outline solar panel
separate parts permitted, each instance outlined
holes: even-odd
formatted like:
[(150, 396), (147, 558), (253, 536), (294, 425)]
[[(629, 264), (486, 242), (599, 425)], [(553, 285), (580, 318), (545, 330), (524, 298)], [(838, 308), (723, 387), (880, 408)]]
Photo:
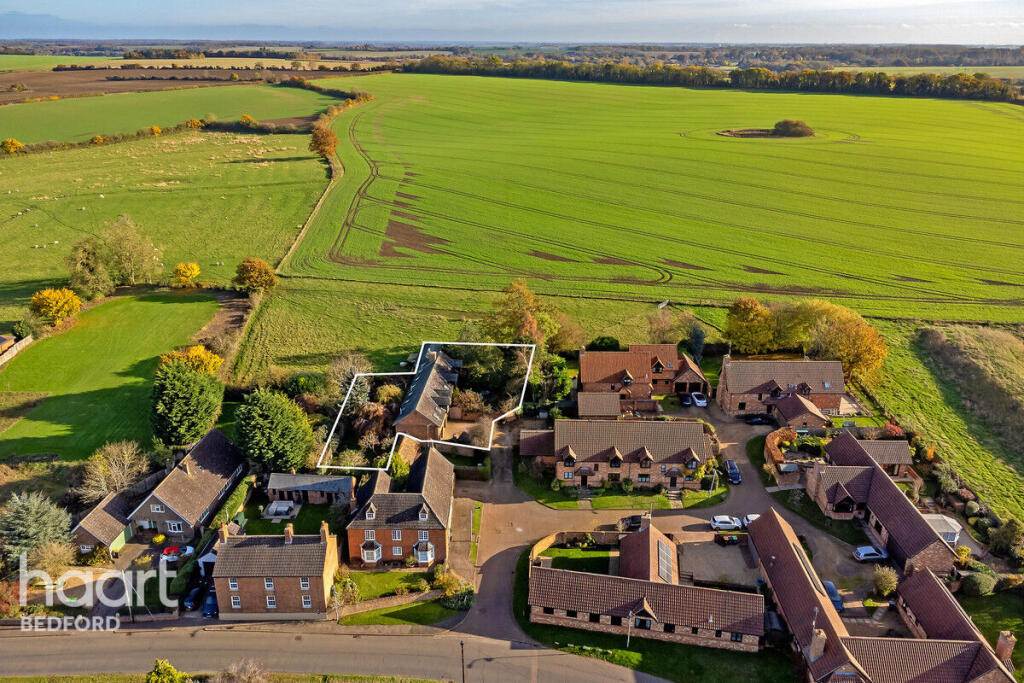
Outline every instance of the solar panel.
[(658, 550), (658, 574), (661, 579), (667, 583), (674, 584), (675, 582), (672, 572), (672, 557), (673, 549), (667, 544), (661, 540), (657, 540)]

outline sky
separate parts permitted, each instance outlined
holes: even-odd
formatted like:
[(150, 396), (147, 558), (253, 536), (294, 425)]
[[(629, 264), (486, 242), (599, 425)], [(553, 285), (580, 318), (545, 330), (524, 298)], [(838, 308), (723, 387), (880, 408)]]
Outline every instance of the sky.
[(935, 43), (1020, 45), (1024, 39), (1024, 0), (643, 0), (357, 0), (180, 0), (158, 5), (149, 0), (32, 0), (0, 0), (0, 38), (143, 38), (362, 41), (501, 42), (622, 42), (843, 43)]

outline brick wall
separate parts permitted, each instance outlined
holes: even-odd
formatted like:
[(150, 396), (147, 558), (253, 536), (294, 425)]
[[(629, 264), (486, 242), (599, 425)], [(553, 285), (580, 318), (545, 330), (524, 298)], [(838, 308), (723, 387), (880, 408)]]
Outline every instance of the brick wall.
[[(149, 496), (132, 516), (130, 521), (136, 524), (136, 528), (142, 528), (138, 526), (139, 521), (150, 522), (156, 522), (157, 526), (156, 531), (165, 535), (170, 539), (185, 541), (196, 535), (198, 529), (193, 527), (157, 498)], [(168, 524), (172, 522), (180, 522), (182, 532), (170, 532)], [(162, 506), (162, 511), (158, 512), (152, 510), (153, 505)]]
[[(582, 476), (579, 472), (580, 467), (587, 467), (593, 472), (587, 476), (587, 486), (593, 487), (609, 481), (609, 475), (618, 474), (618, 484), (628, 477), (637, 488), (653, 488), (659, 485), (670, 487), (671, 483), (671, 475), (667, 472), (661, 472), (661, 465), (654, 463), (648, 468), (642, 468), (639, 463), (623, 462), (619, 468), (612, 468), (608, 462), (594, 463), (590, 462), (584, 463), (579, 462), (574, 466), (566, 467), (564, 459), (558, 459), (555, 463), (555, 477), (565, 486), (582, 486)], [(683, 488), (692, 483), (691, 488), (699, 488), (699, 482), (685, 482), (685, 474), (689, 471), (677, 465), (668, 465), (667, 469), (675, 467), (681, 471), (676, 477), (675, 488)], [(566, 480), (563, 474), (568, 471), (574, 473), (573, 478)], [(649, 476), (649, 481), (640, 481), (640, 475)]]
[[(418, 530), (412, 529), (401, 529), (401, 540), (392, 540), (392, 529), (374, 529), (376, 542), (381, 545), (381, 558), (379, 562), (367, 566), (379, 566), (386, 563), (403, 562), (405, 557), (413, 554), (413, 546), (418, 543)], [(365, 529), (348, 529), (347, 533), (348, 547), (348, 562), (350, 566), (363, 566), (361, 547), (365, 539)], [(434, 545), (435, 558), (433, 563), (444, 563), (447, 557), (448, 545), (448, 531), (443, 529), (428, 530), (429, 541)], [(395, 555), (392, 551), (395, 546), (401, 548), (401, 554)]]
[[(750, 413), (768, 412), (762, 399), (768, 398), (770, 394), (762, 393), (760, 400), (757, 393), (750, 394), (742, 393), (733, 393), (720, 384), (718, 389), (717, 400), (723, 411), (731, 415)], [(832, 412), (838, 413), (840, 407), (842, 394), (812, 394), (804, 396), (813, 403), (825, 414)]]
[(916, 555), (908, 559), (906, 564), (907, 568), (917, 570), (926, 568), (930, 569), (937, 575), (941, 576), (950, 572), (955, 562), (955, 555), (946, 543), (937, 538), (934, 542)]
[(395, 424), (397, 430), (408, 434), (418, 439), (424, 440), (431, 439), (440, 439), (442, 430), (435, 426), (424, 417), (418, 413), (413, 412), (400, 422)]
[[(229, 586), (229, 578), (216, 578), (215, 583), (221, 619), (266, 618), (286, 618), (315, 619), (321, 617), (327, 610), (327, 601), (323, 576), (309, 576), (309, 590), (301, 590), (300, 577), (266, 577), (274, 579), (274, 589), (266, 589), (263, 577), (237, 577), (237, 590), (231, 590)], [(302, 603), (302, 595), (308, 595), (311, 600), (311, 608), (303, 608)], [(276, 601), (276, 608), (268, 608), (267, 603), (267, 596), (273, 596)], [(232, 606), (232, 596), (239, 596), (241, 605), (238, 609)]]
[(612, 625), (610, 615), (600, 615), (598, 623), (590, 622), (590, 612), (579, 612), (577, 617), (568, 617), (565, 610), (554, 609), (552, 614), (544, 614), (541, 607), (530, 606), (530, 622), (626, 636), (628, 630), (632, 636), (706, 647), (745, 652), (756, 652), (759, 648), (759, 636), (746, 634), (740, 642), (732, 642), (729, 631), (722, 631), (721, 637), (715, 638), (715, 630), (699, 629), (695, 636), (689, 626), (677, 625), (674, 633), (665, 632), (665, 624), (652, 620), (650, 630), (633, 628), (629, 628), (624, 617), (621, 625)]

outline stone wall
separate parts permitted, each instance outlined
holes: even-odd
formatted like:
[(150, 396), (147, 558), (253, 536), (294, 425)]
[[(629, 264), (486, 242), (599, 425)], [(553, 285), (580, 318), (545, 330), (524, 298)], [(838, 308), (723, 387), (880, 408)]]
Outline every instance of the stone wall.
[(351, 605), (346, 605), (340, 608), (340, 616), (346, 616), (352, 614), (425, 601), (433, 600), (442, 597), (443, 592), (439, 590), (431, 590), (424, 592), (412, 592), (405, 595), (391, 595), (364, 601)]
[(0, 353), (0, 366), (2, 366), (17, 355), (21, 351), (32, 343), (35, 339), (30, 335), (17, 342), (2, 353)]

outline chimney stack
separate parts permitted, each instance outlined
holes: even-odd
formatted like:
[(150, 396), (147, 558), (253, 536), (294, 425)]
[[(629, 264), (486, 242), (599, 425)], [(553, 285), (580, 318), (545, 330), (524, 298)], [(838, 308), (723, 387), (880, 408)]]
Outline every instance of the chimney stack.
[(224, 544), (228, 538), (228, 532), (227, 525), (222, 522), (219, 528), (218, 533), (219, 541)]
[(827, 637), (825, 631), (819, 628), (815, 628), (812, 633), (812, 638), (809, 647), (808, 657), (809, 661), (815, 661), (823, 655)]
[(288, 523), (284, 529), (284, 544), (288, 545), (292, 544), (294, 535), (294, 527), (292, 523)]
[(995, 651), (996, 657), (1004, 662), (1009, 662), (1017, 640), (1012, 631), (1000, 631)]
[(295, 475), (296, 473), (296, 469), (295, 467), (291, 467), (290, 469), (290, 473), (291, 475)]
[(192, 475), (191, 467), (191, 463), (187, 456), (182, 461), (182, 467), (187, 476), (191, 477)]
[(321, 542), (325, 544), (328, 542), (329, 533), (329, 529), (328, 525), (326, 521), (321, 521), (320, 532)]

